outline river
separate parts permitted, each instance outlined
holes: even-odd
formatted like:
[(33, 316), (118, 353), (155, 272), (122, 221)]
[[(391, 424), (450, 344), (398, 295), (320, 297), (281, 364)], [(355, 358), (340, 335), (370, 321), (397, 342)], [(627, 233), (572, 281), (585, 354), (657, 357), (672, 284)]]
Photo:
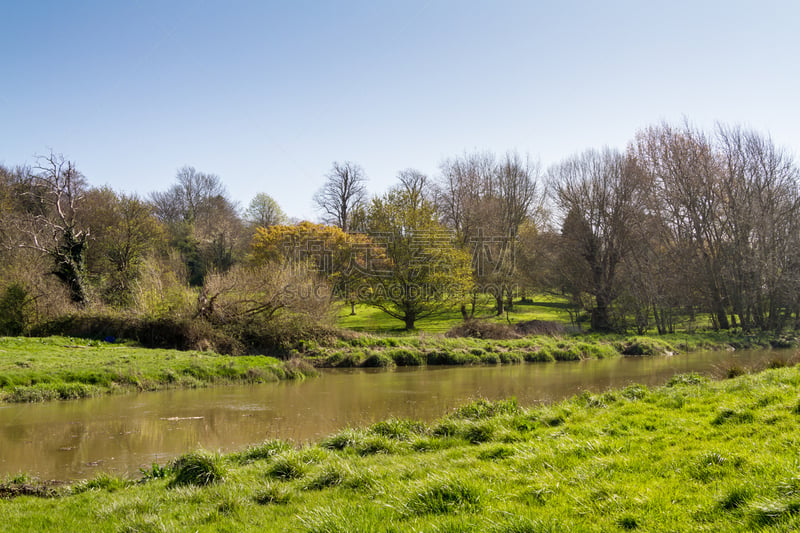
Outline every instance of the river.
[(94, 477), (99, 471), (138, 477), (140, 468), (156, 462), (162, 464), (181, 453), (200, 447), (225, 452), (234, 451), (273, 437), (301, 442), (313, 441), (348, 426), (360, 426), (391, 417), (432, 421), (459, 405), (476, 398), (501, 399), (516, 397), (522, 406), (559, 400), (587, 390), (597, 392), (638, 382), (650, 386), (661, 385), (675, 374), (689, 372), (717, 375), (732, 365), (758, 369), (774, 358), (789, 359), (796, 351), (765, 351), (705, 352), (654, 357), (622, 357), (603, 360), (495, 366), (406, 368), (392, 370), (327, 370), (319, 377), (302, 381), (130, 394), (82, 400), (36, 404), (0, 404), (0, 477), (24, 472), (46, 479), (69, 480)]

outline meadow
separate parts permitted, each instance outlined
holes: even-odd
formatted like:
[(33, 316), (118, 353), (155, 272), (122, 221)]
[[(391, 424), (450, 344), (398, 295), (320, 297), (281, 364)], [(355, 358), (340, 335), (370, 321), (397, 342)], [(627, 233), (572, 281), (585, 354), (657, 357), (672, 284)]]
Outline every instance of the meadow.
[(800, 367), (794, 365), (717, 382), (692, 374), (675, 376), (665, 387), (650, 389), (638, 384), (600, 394), (586, 393), (556, 404), (522, 408), (513, 399), (494, 403), (478, 400), (428, 424), (411, 420), (387, 420), (368, 427), (346, 429), (317, 443), (298, 446), (283, 441), (268, 441), (226, 456), (200, 450), (183, 455), (171, 463), (146, 468), (138, 480), (104, 475), (69, 486), (49, 486), (20, 475), (0, 485), (0, 510), (6, 531), (77, 531), (90, 527), (95, 531), (155, 531), (446, 532), (486, 531), (499, 533), (585, 531), (787, 531), (800, 529)]

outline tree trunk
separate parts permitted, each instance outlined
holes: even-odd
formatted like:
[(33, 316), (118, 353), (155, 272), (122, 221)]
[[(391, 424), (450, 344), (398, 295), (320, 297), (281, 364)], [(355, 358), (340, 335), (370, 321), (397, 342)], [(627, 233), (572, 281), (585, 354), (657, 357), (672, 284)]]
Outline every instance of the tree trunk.
[(495, 295), (496, 305), (496, 315), (499, 316), (503, 315), (505, 311), (504, 301), (503, 296), (501, 291), (500, 293), (499, 293)]
[(610, 312), (610, 299), (604, 295), (597, 294), (596, 297), (596, 306), (592, 309), (591, 322), (591, 329), (594, 331), (612, 331), (612, 326), (609, 314)]

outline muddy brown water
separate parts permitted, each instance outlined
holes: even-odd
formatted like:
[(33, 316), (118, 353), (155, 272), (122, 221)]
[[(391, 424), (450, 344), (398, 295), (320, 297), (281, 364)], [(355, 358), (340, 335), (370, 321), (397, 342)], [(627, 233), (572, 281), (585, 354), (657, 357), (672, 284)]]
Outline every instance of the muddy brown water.
[(132, 394), (44, 404), (0, 404), (0, 477), (25, 472), (46, 479), (68, 480), (94, 477), (99, 471), (138, 477), (140, 467), (164, 463), (183, 452), (199, 448), (231, 452), (274, 437), (299, 442), (314, 441), (348, 426), (358, 426), (393, 417), (432, 421), (459, 405), (478, 398), (499, 399), (514, 397), (524, 406), (563, 399), (587, 390), (597, 392), (634, 383), (653, 386), (665, 383), (674, 374), (689, 372), (717, 375), (732, 365), (759, 369), (775, 358), (789, 360), (797, 351), (763, 351), (705, 352), (654, 357), (626, 357), (576, 362), (470, 367), (438, 367), (385, 370), (330, 370), (306, 381)]

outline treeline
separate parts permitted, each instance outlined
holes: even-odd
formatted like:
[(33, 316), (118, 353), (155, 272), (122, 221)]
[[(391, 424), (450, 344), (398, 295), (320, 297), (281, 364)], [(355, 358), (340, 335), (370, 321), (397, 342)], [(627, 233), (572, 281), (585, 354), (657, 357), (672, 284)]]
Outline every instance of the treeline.
[(143, 318), (180, 317), (231, 333), (244, 346), (269, 344), (290, 328), (299, 338), (311, 328), (330, 323), (330, 306), (341, 301), (374, 305), (412, 329), (416, 321), (457, 305), (465, 319), (477, 316), (488, 294), (497, 315), (533, 292), (550, 291), (569, 296), (576, 319), (586, 319), (593, 330), (656, 330), (665, 334), (702, 316), (712, 328), (775, 329), (800, 326), (800, 194), (797, 161), (762, 134), (721, 124), (710, 134), (686, 125), (661, 124), (638, 132), (625, 150), (587, 150), (545, 170), (519, 154), (466, 153), (443, 161), (436, 177), (409, 168), (398, 173), (396, 185), (383, 194), (369, 197), (364, 169), (352, 162), (335, 162), (314, 198), (322, 224), (291, 221), (267, 193), (258, 194), (244, 211), (228, 197), (221, 177), (188, 167), (180, 169), (171, 188), (141, 197), (90, 186), (74, 164), (57, 153), (38, 158), (34, 165), (0, 169), (0, 333), (17, 334), (66, 314), (107, 311)]

